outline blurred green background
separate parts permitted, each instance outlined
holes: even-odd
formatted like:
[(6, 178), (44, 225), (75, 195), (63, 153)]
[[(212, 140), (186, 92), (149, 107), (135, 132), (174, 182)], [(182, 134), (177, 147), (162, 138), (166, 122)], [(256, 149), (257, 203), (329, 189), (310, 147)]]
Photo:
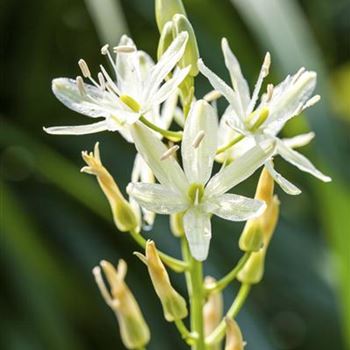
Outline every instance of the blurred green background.
[[(94, 71), (103, 60), (98, 50), (104, 42), (116, 44), (122, 32), (130, 33), (139, 47), (155, 55), (158, 35), (154, 19), (154, 5), (152, 0), (46, 0), (2, 0), (0, 15), (1, 45), (1, 123), (0, 127), (1, 197), (1, 317), (1, 348), (8, 350), (40, 350), (123, 349), (113, 315), (102, 300), (91, 275), (91, 269), (103, 258), (116, 262), (121, 257), (129, 262), (128, 281), (141, 305), (152, 330), (152, 342), (149, 349), (185, 349), (174, 327), (163, 320), (161, 309), (143, 265), (131, 253), (138, 248), (127, 234), (118, 233), (113, 225), (108, 206), (94, 179), (78, 172), (83, 163), (80, 157), (80, 150), (91, 150), (96, 140), (100, 141), (103, 160), (123, 188), (128, 183), (135, 151), (114, 132), (80, 137), (45, 135), (41, 126), (83, 124), (87, 119), (67, 109), (55, 99), (50, 88), (51, 78), (63, 76), (75, 77), (78, 73), (77, 60), (83, 56)], [(222, 36), (227, 36), (241, 63), (250, 83), (254, 84), (265, 51), (271, 51), (273, 62), (270, 80), (275, 83), (301, 66), (316, 70), (319, 75), (318, 93), (322, 94), (322, 101), (305, 116), (292, 121), (283, 132), (286, 136), (313, 129), (317, 135), (316, 140), (302, 151), (319, 167), (334, 178), (331, 184), (322, 183), (279, 160), (276, 166), (291, 180), (303, 189), (303, 195), (289, 198), (278, 189), (282, 205), (280, 222), (269, 252), (264, 281), (254, 289), (244, 309), (238, 317), (250, 350), (312, 350), (349, 349), (350, 339), (350, 261), (349, 202), (350, 42), (350, 0), (184, 0), (190, 18), (197, 33), (201, 54), (211, 68), (226, 76), (219, 41)], [(241, 255), (236, 247), (240, 226), (216, 219), (211, 255), (205, 266), (206, 273), (219, 277), (228, 271)], [(158, 217), (154, 233), (148, 235), (156, 240), (163, 249), (175, 255), (179, 254), (176, 240), (170, 235), (166, 218)], [(197, 97), (210, 90), (209, 84), (200, 76), (197, 85)], [(246, 194), (254, 194), (255, 177), (239, 189)], [(185, 294), (183, 276), (173, 276), (177, 288)], [(225, 301), (230, 302), (237, 287), (235, 283), (225, 292)]]

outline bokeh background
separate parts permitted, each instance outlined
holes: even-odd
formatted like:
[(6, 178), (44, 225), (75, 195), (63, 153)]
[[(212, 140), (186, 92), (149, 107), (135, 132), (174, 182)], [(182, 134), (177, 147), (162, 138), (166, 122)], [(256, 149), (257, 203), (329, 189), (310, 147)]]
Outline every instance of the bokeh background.
[[(83, 163), (80, 157), (80, 150), (91, 150), (96, 140), (100, 141), (103, 160), (122, 187), (128, 183), (134, 155), (133, 147), (115, 133), (107, 133), (78, 137), (45, 135), (41, 126), (77, 124), (86, 122), (84, 117), (68, 110), (54, 98), (50, 88), (51, 78), (63, 76), (75, 77), (78, 73), (77, 60), (84, 56), (93, 72), (103, 61), (98, 49), (105, 43), (116, 44), (122, 32), (130, 33), (139, 47), (155, 55), (158, 36), (154, 18), (153, 0), (34, 0), (2, 0), (0, 15), (1, 45), (1, 123), (0, 127), (1, 197), (1, 245), (0, 266), (1, 290), (1, 348), (5, 350), (42, 350), (123, 349), (114, 317), (102, 300), (92, 278), (91, 269), (102, 257), (115, 262), (121, 257), (129, 262), (128, 282), (142, 305), (145, 316), (152, 329), (152, 342), (149, 349), (185, 349), (174, 327), (163, 320), (161, 309), (143, 265), (131, 253), (138, 248), (127, 234), (118, 233), (113, 225), (108, 205), (93, 178), (78, 172)], [(350, 68), (350, 0), (184, 0), (190, 18), (196, 31), (202, 57), (222, 76), (226, 74), (218, 40), (223, 36), (227, 37), (240, 60), (250, 83), (254, 84), (265, 51), (271, 51), (273, 62), (270, 80), (275, 83), (301, 66), (316, 70), (320, 76), (317, 90), (323, 101), (305, 115), (290, 122), (284, 131), (287, 136), (314, 129), (318, 137), (302, 151), (319, 167), (334, 178), (332, 184), (324, 184), (279, 160), (276, 167), (303, 189), (303, 195), (290, 198), (277, 189), (282, 205), (280, 222), (268, 255), (265, 280), (255, 287), (244, 309), (238, 317), (250, 350), (342, 350), (349, 349), (350, 332), (349, 269), (350, 234), (349, 175)], [(215, 230), (210, 257), (205, 266), (206, 273), (219, 277), (229, 270), (241, 254), (236, 247), (241, 225), (215, 220)], [(163, 249), (175, 255), (179, 254), (176, 240), (169, 232), (167, 220), (158, 217), (154, 233), (146, 235), (154, 238)], [(209, 91), (209, 84), (200, 77), (197, 83), (197, 97)], [(239, 189), (246, 194), (254, 194), (255, 177)], [(225, 293), (226, 303), (232, 299), (238, 286), (234, 283)], [(173, 276), (176, 286), (184, 293), (184, 282), (181, 276)]]

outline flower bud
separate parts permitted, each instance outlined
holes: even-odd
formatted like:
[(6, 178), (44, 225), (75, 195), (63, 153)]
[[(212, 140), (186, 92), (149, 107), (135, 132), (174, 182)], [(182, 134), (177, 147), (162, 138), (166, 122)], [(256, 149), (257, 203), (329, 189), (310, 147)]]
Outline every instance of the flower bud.
[(146, 256), (142, 256), (142, 261), (146, 263), (155, 290), (161, 302), (163, 309), (165, 319), (169, 322), (185, 318), (188, 313), (185, 299), (172, 287), (168, 274), (160, 258), (155, 245), (154, 241), (148, 241), (146, 245)]
[(172, 20), (173, 16), (176, 14), (181, 14), (186, 15), (185, 9), (183, 5), (182, 0), (156, 0), (155, 3), (155, 8), (156, 20), (158, 28), (160, 33), (162, 32), (164, 27), (167, 22)]
[(165, 52), (172, 42), (174, 38), (173, 31), (174, 33), (174, 25), (172, 21), (168, 21), (164, 26), (161, 32), (161, 34), (158, 46), (157, 52), (157, 56), (158, 60), (160, 59), (164, 52)]
[(101, 268), (98, 266), (93, 269), (93, 273), (95, 277), (96, 282), (105, 301), (115, 313), (120, 329), (121, 338), (123, 343), (127, 349), (137, 349), (142, 348), (150, 342), (150, 332), (139, 307), (132, 293), (124, 281), (127, 270), (127, 264), (121, 259), (116, 270), (113, 265), (106, 261), (101, 261), (100, 264), (110, 287), (110, 291), (107, 289), (102, 276)]
[(123, 232), (132, 230), (139, 227), (137, 216), (129, 202), (124, 198), (119, 188), (113, 178), (102, 164), (101, 162), (99, 148), (99, 143), (95, 143), (94, 152), (87, 153), (86, 151), (82, 152), (82, 157), (88, 166), (83, 167), (80, 171), (96, 176), (99, 184), (109, 202), (117, 229)]
[[(221, 291), (213, 291), (209, 296), (205, 304), (203, 309), (204, 325), (204, 332), (206, 336), (209, 336), (216, 328), (220, 323), (222, 319), (223, 313), (223, 297)], [(204, 282), (206, 287), (210, 287), (211, 285), (215, 284), (216, 280), (208, 275)], [(211, 350), (217, 350), (221, 349), (221, 343), (217, 343), (211, 347)]]
[(176, 213), (170, 215), (170, 224), (171, 232), (177, 237), (183, 237), (185, 233), (184, 231), (183, 222), (183, 217), (184, 213)]
[(197, 42), (193, 28), (186, 16), (180, 14), (176, 14), (173, 18), (173, 21), (176, 35), (177, 35), (184, 31), (188, 33), (188, 41), (186, 46), (184, 55), (179, 62), (179, 66), (183, 68), (191, 65), (191, 69), (189, 75), (193, 77), (197, 76), (199, 72), (198, 65), (199, 55), (199, 51)]
[(241, 331), (237, 323), (233, 320), (229, 318), (225, 318), (226, 326), (226, 341), (225, 350), (243, 350), (245, 345), (243, 339)]

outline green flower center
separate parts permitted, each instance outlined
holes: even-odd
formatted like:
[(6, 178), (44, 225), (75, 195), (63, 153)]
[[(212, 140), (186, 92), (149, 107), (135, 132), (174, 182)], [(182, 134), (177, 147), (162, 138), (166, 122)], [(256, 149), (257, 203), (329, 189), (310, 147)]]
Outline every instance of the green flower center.
[(189, 188), (188, 191), (188, 196), (193, 204), (199, 204), (201, 201), (204, 195), (204, 188), (203, 184), (193, 183), (192, 183)]
[(128, 95), (121, 95), (120, 98), (121, 101), (125, 104), (132, 110), (135, 112), (139, 112), (141, 108), (141, 107), (137, 101), (130, 96)]
[(248, 126), (248, 129), (252, 132), (253, 132), (257, 131), (260, 127), (267, 119), (269, 115), (269, 110), (267, 107), (263, 107), (260, 112), (260, 113), (257, 118), (257, 111), (252, 112), (247, 118), (246, 121), (245, 121)]

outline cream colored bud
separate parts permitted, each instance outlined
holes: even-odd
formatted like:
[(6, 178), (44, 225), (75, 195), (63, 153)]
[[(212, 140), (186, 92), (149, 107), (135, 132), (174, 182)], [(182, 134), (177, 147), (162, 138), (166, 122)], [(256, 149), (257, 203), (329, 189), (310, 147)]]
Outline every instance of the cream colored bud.
[(184, 213), (177, 213), (175, 214), (171, 214), (170, 217), (170, 229), (174, 236), (179, 237), (183, 237), (185, 233), (183, 225), (183, 219)]
[(170, 45), (174, 39), (174, 35), (173, 34), (174, 30), (174, 26), (172, 21), (168, 21), (164, 26), (161, 32), (161, 34), (158, 46), (157, 53), (157, 55), (158, 61)]
[[(221, 291), (215, 291), (210, 294), (205, 304), (203, 309), (204, 327), (204, 332), (206, 336), (209, 336), (216, 328), (220, 323), (222, 319), (223, 313), (223, 297)], [(208, 275), (204, 282), (206, 287), (210, 287), (211, 285), (215, 284), (216, 280)], [(219, 342), (212, 346), (210, 350), (217, 350), (221, 349), (221, 343)]]
[(183, 56), (179, 62), (179, 66), (183, 68), (190, 65), (191, 67), (189, 75), (193, 76), (197, 76), (199, 72), (198, 64), (199, 56), (199, 51), (197, 42), (195, 34), (192, 26), (186, 16), (180, 14), (176, 14), (173, 18), (173, 21), (176, 35), (178, 35), (184, 31), (188, 33), (188, 40), (186, 45), (185, 52)]
[(244, 348), (244, 343), (241, 331), (238, 325), (234, 320), (227, 318), (225, 319), (226, 325), (226, 341), (225, 350), (243, 350)]
[[(106, 261), (100, 261), (101, 268), (96, 266), (93, 270), (96, 282), (104, 299), (114, 312), (117, 318), (120, 330), (121, 338), (123, 343), (127, 349), (137, 349), (145, 347), (150, 341), (150, 332), (147, 324), (144, 319), (141, 311), (135, 298), (125, 282), (125, 278), (127, 270), (127, 264), (122, 260), (120, 260), (117, 269), (110, 263)], [(103, 280), (101, 269), (102, 268), (110, 288), (109, 292)]]
[(155, 3), (156, 22), (160, 33), (162, 32), (163, 28), (167, 22), (172, 20), (173, 16), (176, 14), (181, 14), (186, 15), (185, 9), (183, 5), (182, 0), (156, 0)]
[(135, 229), (139, 226), (138, 218), (129, 202), (125, 199), (113, 178), (103, 165), (100, 158), (99, 145), (97, 142), (94, 149), (94, 152), (82, 152), (82, 156), (87, 165), (80, 170), (82, 171), (96, 176), (99, 184), (109, 202), (117, 229), (123, 232)]
[(184, 318), (187, 316), (188, 312), (185, 299), (172, 287), (168, 274), (160, 258), (155, 245), (154, 241), (148, 241), (146, 245), (146, 256), (142, 259), (147, 265), (150, 276), (155, 290), (161, 302), (163, 309), (165, 319), (170, 322)]

